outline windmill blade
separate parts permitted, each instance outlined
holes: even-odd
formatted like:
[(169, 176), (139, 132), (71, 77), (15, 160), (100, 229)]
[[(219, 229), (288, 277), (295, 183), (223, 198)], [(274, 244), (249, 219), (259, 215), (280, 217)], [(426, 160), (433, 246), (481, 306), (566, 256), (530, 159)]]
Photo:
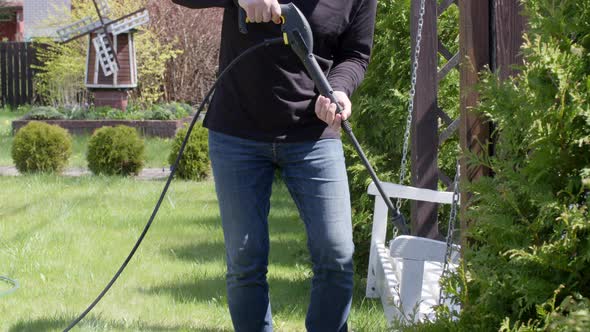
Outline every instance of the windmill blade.
[(97, 37), (93, 39), (94, 48), (104, 75), (108, 77), (114, 73), (118, 72), (118, 68), (115, 57), (115, 53), (109, 42), (107, 37), (105, 33), (100, 33)]
[(95, 21), (90, 17), (84, 17), (84, 18), (60, 29), (56, 31), (56, 32), (61, 42), (66, 42), (84, 35), (89, 33), (101, 27), (101, 22)]
[(145, 24), (149, 22), (149, 13), (147, 9), (142, 10), (137, 12), (123, 19), (117, 21), (113, 23), (109, 26), (111, 32), (115, 35), (119, 35), (119, 34), (127, 32), (132, 29)]
[(108, 4), (108, 1), (106, 0), (96, 0), (97, 9), (99, 10), (99, 15), (104, 16), (108, 16), (111, 12), (111, 10)]

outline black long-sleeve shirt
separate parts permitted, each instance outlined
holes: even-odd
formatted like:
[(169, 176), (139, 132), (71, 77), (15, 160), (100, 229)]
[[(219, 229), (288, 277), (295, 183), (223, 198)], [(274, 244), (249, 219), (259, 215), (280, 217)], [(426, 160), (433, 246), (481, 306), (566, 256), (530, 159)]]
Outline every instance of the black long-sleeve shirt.
[[(212, 130), (239, 137), (268, 142), (294, 142), (316, 140), (321, 137), (327, 125), (315, 115), (314, 108), (317, 92), (311, 79), (298, 58), (288, 46), (272, 46), (263, 48), (243, 59), (220, 84), (215, 93), (205, 120), (205, 126)], [(350, 95), (362, 81), (368, 64), (372, 47), (377, 0), (286, 0), (279, 3), (293, 2), (308, 19), (314, 35), (314, 53), (335, 91), (342, 91)], [(281, 37), (280, 26), (273, 23), (248, 24), (249, 33), (245, 36), (238, 31), (238, 9), (231, 0), (171, 0), (175, 3), (191, 8), (224, 7), (220, 55), (220, 71), (245, 50), (265, 39)]]

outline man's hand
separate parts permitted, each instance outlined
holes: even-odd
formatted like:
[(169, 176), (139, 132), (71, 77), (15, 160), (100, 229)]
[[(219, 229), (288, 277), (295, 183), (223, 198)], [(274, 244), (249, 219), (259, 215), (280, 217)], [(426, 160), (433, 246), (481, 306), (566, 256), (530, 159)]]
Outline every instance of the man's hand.
[(239, 5), (246, 11), (248, 19), (252, 22), (259, 23), (272, 21), (277, 24), (281, 24), (281, 10), (280, 5), (277, 0), (239, 0)]
[(315, 107), (315, 112), (318, 118), (327, 123), (330, 128), (336, 130), (336, 131), (340, 130), (342, 120), (345, 120), (349, 118), (351, 114), (351, 102), (346, 93), (339, 91), (334, 91), (334, 95), (338, 101), (342, 110), (342, 113), (336, 115), (336, 104), (331, 103), (330, 99), (322, 96), (319, 96), (316, 102)]

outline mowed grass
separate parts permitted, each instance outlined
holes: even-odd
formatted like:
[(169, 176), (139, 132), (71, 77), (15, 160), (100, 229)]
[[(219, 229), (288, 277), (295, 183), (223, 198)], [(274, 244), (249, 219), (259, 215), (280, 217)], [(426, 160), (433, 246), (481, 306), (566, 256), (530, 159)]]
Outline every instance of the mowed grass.
[[(165, 168), (169, 167), (168, 158), (172, 145), (172, 139), (152, 137), (144, 137), (145, 147), (145, 167), (154, 168)], [(13, 139), (11, 122), (23, 116), (22, 113), (7, 111), (0, 108), (0, 166), (9, 166), (14, 164), (11, 155), (11, 150)], [(86, 154), (88, 141), (90, 137), (89, 135), (73, 135), (73, 151), (68, 167), (78, 167), (83, 168), (87, 167)]]
[[(13, 294), (0, 298), (0, 331), (60, 331), (96, 297), (122, 263), (144, 226), (163, 187), (162, 181), (139, 181), (127, 178), (93, 177), (70, 178), (45, 175), (0, 178), (0, 274), (17, 279), (22, 287)], [(81, 322), (77, 331), (232, 331), (225, 292), (225, 267), (224, 246), (213, 182), (189, 182), (175, 181), (151, 229), (137, 253), (117, 283), (86, 319)], [(271, 249), (269, 275), (275, 331), (303, 331), (312, 274), (308, 259), (304, 229), (286, 189), (279, 184), (274, 186), (270, 219)], [(353, 331), (386, 331), (380, 302), (363, 299), (364, 284), (357, 280), (350, 322)], [(6, 289), (8, 285), (0, 284), (0, 289)]]

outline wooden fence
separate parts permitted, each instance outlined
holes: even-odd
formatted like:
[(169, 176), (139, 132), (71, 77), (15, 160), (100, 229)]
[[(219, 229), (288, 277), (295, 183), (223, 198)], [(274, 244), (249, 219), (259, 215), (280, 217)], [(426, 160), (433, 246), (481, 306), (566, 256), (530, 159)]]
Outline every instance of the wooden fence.
[(24, 104), (32, 103), (34, 98), (33, 79), (34, 73), (33, 64), (37, 64), (36, 52), (31, 43), (19, 42), (2, 42), (0, 45), (0, 87), (1, 97), (0, 102), (3, 107), (7, 105), (14, 107)]

